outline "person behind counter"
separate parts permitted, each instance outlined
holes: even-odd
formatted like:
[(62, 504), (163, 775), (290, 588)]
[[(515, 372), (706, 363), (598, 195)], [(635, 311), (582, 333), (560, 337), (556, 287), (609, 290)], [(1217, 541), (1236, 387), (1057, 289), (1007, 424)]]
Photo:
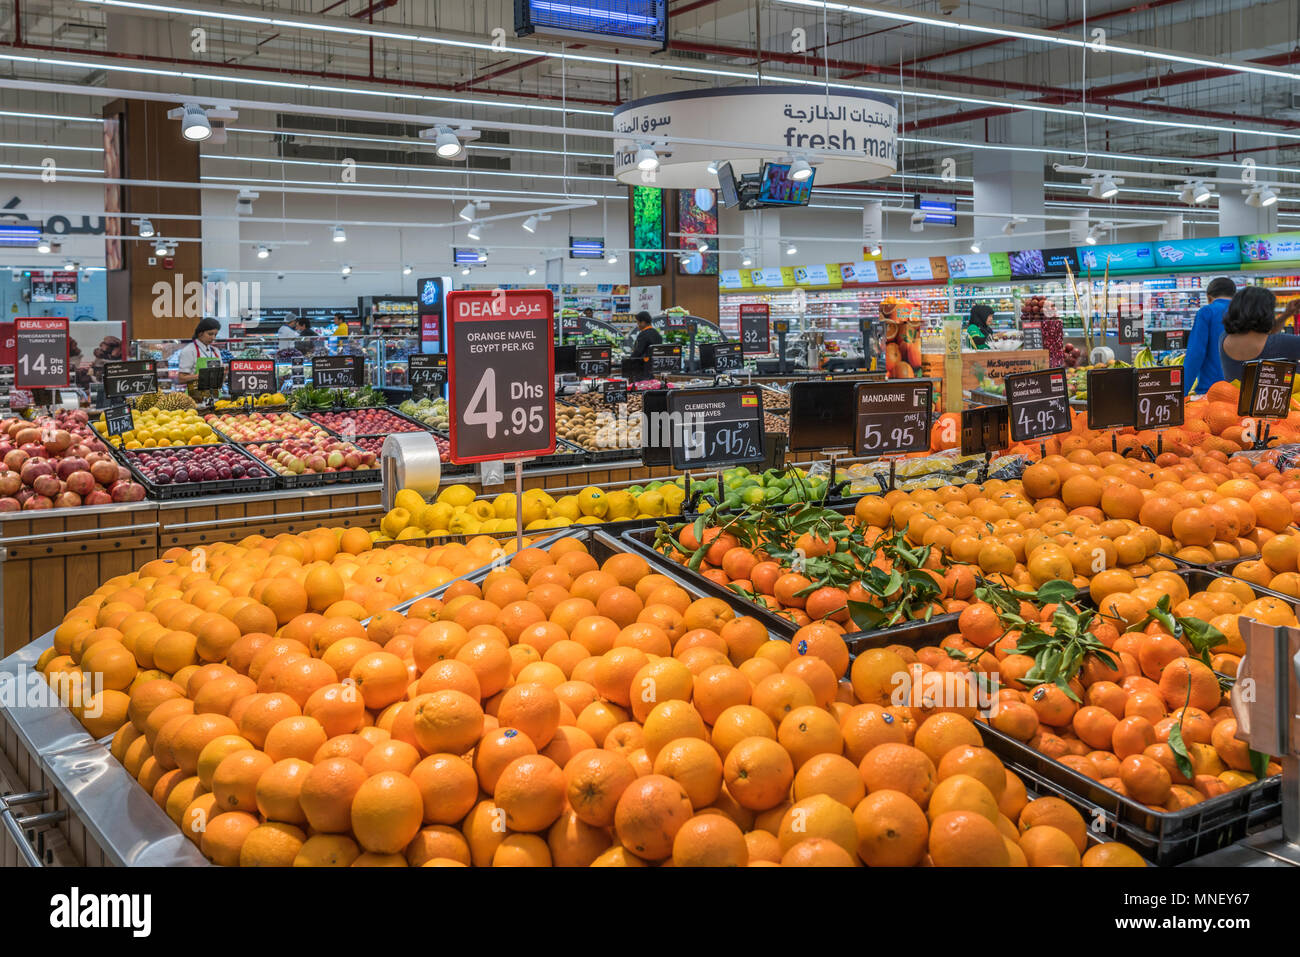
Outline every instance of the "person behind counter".
[(342, 315), (336, 314), (334, 317), (334, 325), (333, 336), (347, 336), (350, 332), (349, 327)]
[(1190, 394), (1195, 386), (1197, 392), (1203, 394), (1214, 384), (1224, 379), (1219, 353), (1219, 344), (1224, 334), (1224, 317), (1237, 290), (1234, 282), (1226, 277), (1216, 277), (1206, 287), (1207, 304), (1199, 309), (1195, 315), (1187, 345), (1184, 363), (1184, 395)]
[(989, 349), (993, 333), (988, 321), (994, 314), (994, 310), (986, 304), (976, 304), (970, 309), (968, 324), (966, 328), (966, 335), (976, 349)]
[(637, 314), (635, 320), (638, 331), (629, 358), (640, 359), (643, 364), (640, 378), (647, 378), (650, 359), (649, 350), (652, 345), (662, 344), (663, 340), (661, 334), (652, 326), (652, 318), (649, 312), (643, 310)]
[(196, 326), (192, 338), (178, 353), (178, 383), (188, 386), (198, 380), (198, 369), (210, 362), (220, 362), (220, 354), (213, 344), (220, 329), (220, 322), (213, 318), (202, 318)]
[(1271, 290), (1259, 286), (1248, 286), (1234, 293), (1223, 319), (1224, 335), (1219, 349), (1223, 379), (1229, 381), (1242, 381), (1244, 363), (1261, 359), (1281, 359), (1300, 362), (1300, 335), (1277, 332), (1289, 318), (1300, 312), (1300, 298), (1289, 301), (1280, 317), (1276, 313), (1276, 297)]
[(293, 317), (279, 327), (277, 334), (280, 349), (290, 349), (294, 347), (294, 339), (311, 334), (310, 325), (307, 319), (300, 317)]

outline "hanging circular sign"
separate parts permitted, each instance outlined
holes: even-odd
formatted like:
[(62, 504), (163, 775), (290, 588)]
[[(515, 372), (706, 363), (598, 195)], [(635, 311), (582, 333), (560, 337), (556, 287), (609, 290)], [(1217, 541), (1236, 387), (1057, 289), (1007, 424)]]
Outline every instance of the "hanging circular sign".
[[(758, 173), (763, 161), (790, 161), (804, 156), (815, 168), (815, 185), (831, 185), (883, 178), (896, 172), (897, 101), (885, 95), (866, 91), (828, 91), (825, 87), (777, 85), (687, 91), (649, 97), (627, 103), (614, 112), (615, 177), (622, 183), (680, 189), (717, 187), (717, 176), (709, 171), (710, 164), (730, 163), (735, 177)], [(645, 171), (638, 166), (638, 152), (647, 146), (656, 151), (659, 168)], [(699, 145), (678, 140), (702, 140), (756, 144), (745, 147)]]

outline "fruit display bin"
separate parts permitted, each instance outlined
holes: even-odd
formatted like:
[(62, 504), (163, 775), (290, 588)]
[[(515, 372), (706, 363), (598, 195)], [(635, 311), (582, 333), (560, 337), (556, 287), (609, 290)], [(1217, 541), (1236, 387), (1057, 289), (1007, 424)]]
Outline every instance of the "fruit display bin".
[[(312, 488), (334, 484), (349, 484), (381, 481), (381, 469), (377, 468), (339, 472), (305, 473), (294, 475), (273, 474), (278, 487), (288, 489), (297, 489)], [(262, 443), (242, 443), (239, 448), (246, 453), (251, 446), (265, 447), (277, 446), (280, 442), (264, 442)]]
[[(432, 432), (432, 428), (420, 421), (411, 417), (391, 406), (372, 406), (374, 407), (341, 408), (330, 410), (317, 410), (310, 412), (300, 412), (296, 414), (336, 437), (342, 438), (344, 434), (314, 417), (324, 413), (340, 413), (374, 411), (384, 411), (406, 423), (408, 427), (395, 431), (400, 433), (413, 432)], [(379, 437), (394, 433), (356, 432), (355, 437), (360, 438)]]
[[(110, 449), (115, 458), (130, 471), (134, 479), (145, 488), (147, 497), (157, 501), (197, 498), (204, 496), (261, 492), (271, 491), (276, 487), (275, 474), (237, 443), (224, 443), (199, 446), (186, 446), (173, 448), (128, 450)], [(220, 479), (209, 481), (159, 485), (149, 480), (136, 466), (127, 453), (144, 456), (166, 454), (187, 449), (205, 449), (218, 448), (231, 450), (258, 470), (260, 474), (240, 479)]]
[[(241, 439), (233, 437), (229, 432), (222, 428), (221, 418), (228, 415), (249, 414), (244, 410), (235, 410), (228, 409), (215, 413), (217, 417), (214, 421), (208, 423), (215, 433), (228, 443), (238, 445), (260, 444), (255, 440)], [(272, 413), (276, 414), (285, 413), (310, 425), (319, 427), (318, 423), (312, 422), (300, 413), (291, 411), (286, 408), (279, 409), (254, 409), (254, 413)], [(262, 440), (261, 444), (280, 440), (272, 438)]]
[[(593, 449), (570, 440), (564, 440), (570, 445), (582, 451), (586, 461), (593, 464), (611, 462), (621, 462), (634, 458), (639, 460), (641, 456), (641, 445), (634, 448)], [(555, 404), (577, 408), (581, 407), (579, 403), (572, 402), (558, 397)]]

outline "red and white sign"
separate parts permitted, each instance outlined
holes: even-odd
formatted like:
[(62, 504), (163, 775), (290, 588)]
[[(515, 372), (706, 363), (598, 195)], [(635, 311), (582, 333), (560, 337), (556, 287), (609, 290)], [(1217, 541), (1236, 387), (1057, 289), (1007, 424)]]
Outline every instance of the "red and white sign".
[(456, 290), (447, 295), (446, 319), (450, 449), (451, 462), (458, 464), (495, 460), (529, 458), (553, 453), (556, 446), (554, 400), (554, 306), (550, 290)]
[(18, 389), (67, 387), (69, 383), (69, 369), (70, 361), (68, 320), (64, 318), (15, 318), (14, 387)]
[(0, 367), (14, 366), (16, 339), (14, 322), (0, 322)]

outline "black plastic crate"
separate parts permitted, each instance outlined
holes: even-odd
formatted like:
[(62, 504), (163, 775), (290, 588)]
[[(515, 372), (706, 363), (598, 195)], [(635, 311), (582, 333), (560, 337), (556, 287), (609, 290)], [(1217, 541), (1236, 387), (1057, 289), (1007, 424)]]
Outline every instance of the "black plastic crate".
[(433, 428), (393, 407), (387, 406), (373, 406), (369, 407), (347, 407), (329, 410), (317, 410), (305, 413), (298, 413), (302, 418), (323, 429), (331, 435), (342, 438), (344, 434), (331, 428), (313, 417), (326, 412), (333, 414), (349, 412), (372, 411), (382, 410), (406, 422), (414, 427), (401, 433), (355, 433), (356, 438), (371, 438), (385, 436), (389, 434), (402, 434), (420, 432), (434, 432)]
[[(242, 446), (255, 445), (264, 445), (282, 441), (278, 439), (264, 440), (244, 440), (235, 438), (221, 428), (219, 420), (221, 416), (249, 414), (245, 411), (227, 409), (212, 413), (218, 418), (207, 424), (228, 443)], [(310, 422), (302, 413), (291, 411), (286, 407), (281, 409), (255, 409), (254, 412), (263, 412), (277, 414), (287, 412), (295, 418)], [(317, 423), (309, 423), (319, 427)]]
[[(381, 481), (382, 470), (376, 467), (370, 469), (328, 473), (284, 474), (273, 472), (279, 487), (289, 489), (310, 488), (333, 484), (357, 484)], [(279, 445), (282, 439), (268, 442), (254, 443), (243, 443), (239, 448), (257, 461), (247, 450), (251, 447), (267, 447)]]
[[(130, 450), (110, 448), (114, 456), (131, 474), (133, 479), (144, 487), (148, 498), (158, 501), (168, 501), (214, 495), (244, 494), (270, 491), (275, 488), (275, 474), (238, 444), (234, 443), (211, 443), (200, 446), (173, 446)], [(233, 450), (248, 461), (249, 467), (257, 469), (261, 474), (243, 478), (176, 484), (158, 485), (147, 479), (131, 459), (130, 455), (145, 456), (162, 455), (185, 449), (217, 448)]]

